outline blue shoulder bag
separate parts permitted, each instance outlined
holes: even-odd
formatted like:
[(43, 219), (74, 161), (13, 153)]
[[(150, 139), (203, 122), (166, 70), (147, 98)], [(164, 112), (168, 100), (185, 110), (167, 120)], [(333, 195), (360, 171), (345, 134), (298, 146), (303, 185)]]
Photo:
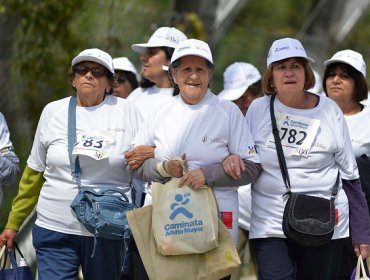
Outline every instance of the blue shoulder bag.
[(98, 237), (115, 240), (124, 240), (124, 261), (122, 269), (122, 273), (127, 273), (131, 265), (131, 255), (129, 249), (129, 244), (132, 237), (126, 215), (127, 212), (136, 208), (129, 200), (126, 194), (117, 189), (110, 189), (96, 190), (91, 187), (83, 187), (80, 180), (81, 170), (78, 156), (74, 161), (72, 157), (72, 152), (76, 139), (76, 97), (72, 96), (69, 103), (68, 120), (68, 148), (72, 175), (75, 179), (78, 187), (78, 193), (72, 202), (70, 206), (74, 211), (79, 222), (83, 224), (88, 231), (94, 234), (94, 247), (91, 257), (94, 257)]

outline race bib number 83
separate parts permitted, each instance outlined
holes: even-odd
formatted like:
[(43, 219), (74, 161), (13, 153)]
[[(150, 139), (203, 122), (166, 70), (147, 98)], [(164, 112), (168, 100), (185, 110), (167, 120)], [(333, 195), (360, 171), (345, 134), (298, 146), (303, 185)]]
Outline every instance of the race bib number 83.
[(96, 160), (104, 159), (108, 157), (112, 146), (115, 143), (114, 138), (107, 134), (99, 131), (90, 132), (78, 135), (78, 139), (76, 143), (72, 152), (73, 155), (83, 155), (88, 156)]

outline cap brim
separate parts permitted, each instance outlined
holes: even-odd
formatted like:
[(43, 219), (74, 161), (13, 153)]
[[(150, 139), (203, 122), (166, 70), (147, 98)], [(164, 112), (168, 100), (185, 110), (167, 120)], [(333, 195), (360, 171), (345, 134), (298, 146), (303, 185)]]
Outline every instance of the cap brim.
[(172, 56), (171, 60), (171, 64), (172, 63), (186, 56), (195, 56), (200, 57), (204, 59), (212, 64), (213, 64), (213, 58), (210, 58), (204, 55), (200, 54), (196, 54), (192, 52), (188, 52), (190, 53), (183, 53), (179, 56)]
[(298, 56), (285, 56), (287, 57), (282, 57), (274, 60), (270, 62), (269, 61), (267, 66), (268, 68), (271, 64), (276, 62), (279, 61), (286, 59), (297, 57), (303, 58), (304, 59), (310, 63), (315, 63), (315, 60), (314, 59), (310, 57)]
[(145, 52), (147, 48), (164, 47), (166, 47), (162, 44), (158, 44), (160, 43), (156, 44), (152, 43), (152, 44), (147, 43), (143, 43), (141, 44), (134, 44), (131, 46), (132, 50), (139, 53), (143, 53)]
[(343, 63), (349, 65), (353, 67), (353, 66), (346, 61), (339, 59), (330, 59), (325, 61), (324, 60), (324, 65), (325, 67), (333, 63)]
[(233, 89), (225, 89), (218, 94), (218, 95), (220, 98), (232, 101), (234, 101), (238, 99), (242, 96), (249, 86), (249, 85), (246, 86), (241, 88)]
[(113, 66), (109, 66), (105, 61), (100, 59), (96, 57), (90, 56), (76, 56), (72, 61), (72, 66), (73, 66), (81, 62), (86, 61), (91, 61), (99, 64), (103, 66), (109, 71), (113, 74), (114, 74)]

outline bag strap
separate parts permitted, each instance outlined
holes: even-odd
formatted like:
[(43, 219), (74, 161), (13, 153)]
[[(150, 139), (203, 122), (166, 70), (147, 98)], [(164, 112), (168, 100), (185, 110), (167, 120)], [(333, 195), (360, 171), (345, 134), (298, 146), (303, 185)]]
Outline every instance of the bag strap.
[[(362, 257), (361, 254), (358, 258), (357, 265), (356, 269), (355, 280), (364, 279), (370, 279), (367, 276), (369, 275), (366, 272), (365, 265)], [(361, 276), (362, 273), (362, 278)], [(366, 260), (365, 261), (366, 263)]]
[[(291, 193), (291, 187), (289, 175), (286, 164), (284, 153), (282, 148), (281, 141), (279, 135), (279, 131), (277, 127), (276, 120), (274, 112), (274, 102), (276, 95), (277, 94), (273, 94), (272, 96), (271, 94), (270, 105), (270, 114), (272, 126), (272, 130), (275, 142), (275, 144), (277, 152), (278, 160), (284, 183), (287, 189), (287, 193), (283, 195)], [(339, 184), (339, 171), (338, 173), (336, 181), (336, 182), (332, 190), (332, 192), (331, 199), (334, 200), (336, 195), (337, 195)]]
[(20, 257), (24, 259), (24, 257), (18, 246), (17, 242), (14, 242), (15, 249), (13, 251), (9, 251), (7, 246), (5, 244), (3, 247), (0, 251), (0, 264), (2, 263), (0, 270), (2, 270), (6, 269), (9, 264), (8, 263), (8, 256), (10, 261), (11, 267), (12, 268), (14, 269), (18, 267), (17, 261), (16, 258), (16, 253), (17, 251), (20, 256)]
[(275, 144), (277, 152), (278, 160), (284, 183), (287, 189), (287, 193), (290, 193), (291, 191), (290, 179), (289, 176), (283, 151), (279, 135), (279, 131), (277, 127), (274, 111), (274, 103), (273, 105), (276, 95), (277, 94), (273, 94), (271, 97), (270, 102), (270, 114), (272, 126), (272, 130), (275, 142)]
[(71, 172), (72, 176), (76, 179), (76, 181), (79, 191), (81, 191), (81, 181), (80, 183), (81, 170), (79, 162), (79, 158), (78, 155), (74, 161), (72, 155), (73, 148), (75, 144), (77, 139), (76, 134), (76, 114), (77, 100), (76, 96), (71, 96), (69, 103), (68, 114), (68, 148), (70, 164)]

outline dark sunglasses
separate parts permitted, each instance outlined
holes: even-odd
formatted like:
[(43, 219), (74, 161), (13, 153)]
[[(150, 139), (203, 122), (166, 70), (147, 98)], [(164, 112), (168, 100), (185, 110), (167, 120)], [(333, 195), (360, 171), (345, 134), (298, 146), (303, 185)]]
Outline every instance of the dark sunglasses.
[(83, 65), (77, 65), (72, 68), (74, 72), (79, 74), (80, 75), (85, 75), (90, 71), (92, 75), (96, 78), (100, 78), (104, 76), (107, 76), (107, 70), (101, 67), (90, 67)]
[(127, 77), (123, 74), (117, 74), (116, 77), (117, 82), (119, 83), (123, 83), (127, 81)]

